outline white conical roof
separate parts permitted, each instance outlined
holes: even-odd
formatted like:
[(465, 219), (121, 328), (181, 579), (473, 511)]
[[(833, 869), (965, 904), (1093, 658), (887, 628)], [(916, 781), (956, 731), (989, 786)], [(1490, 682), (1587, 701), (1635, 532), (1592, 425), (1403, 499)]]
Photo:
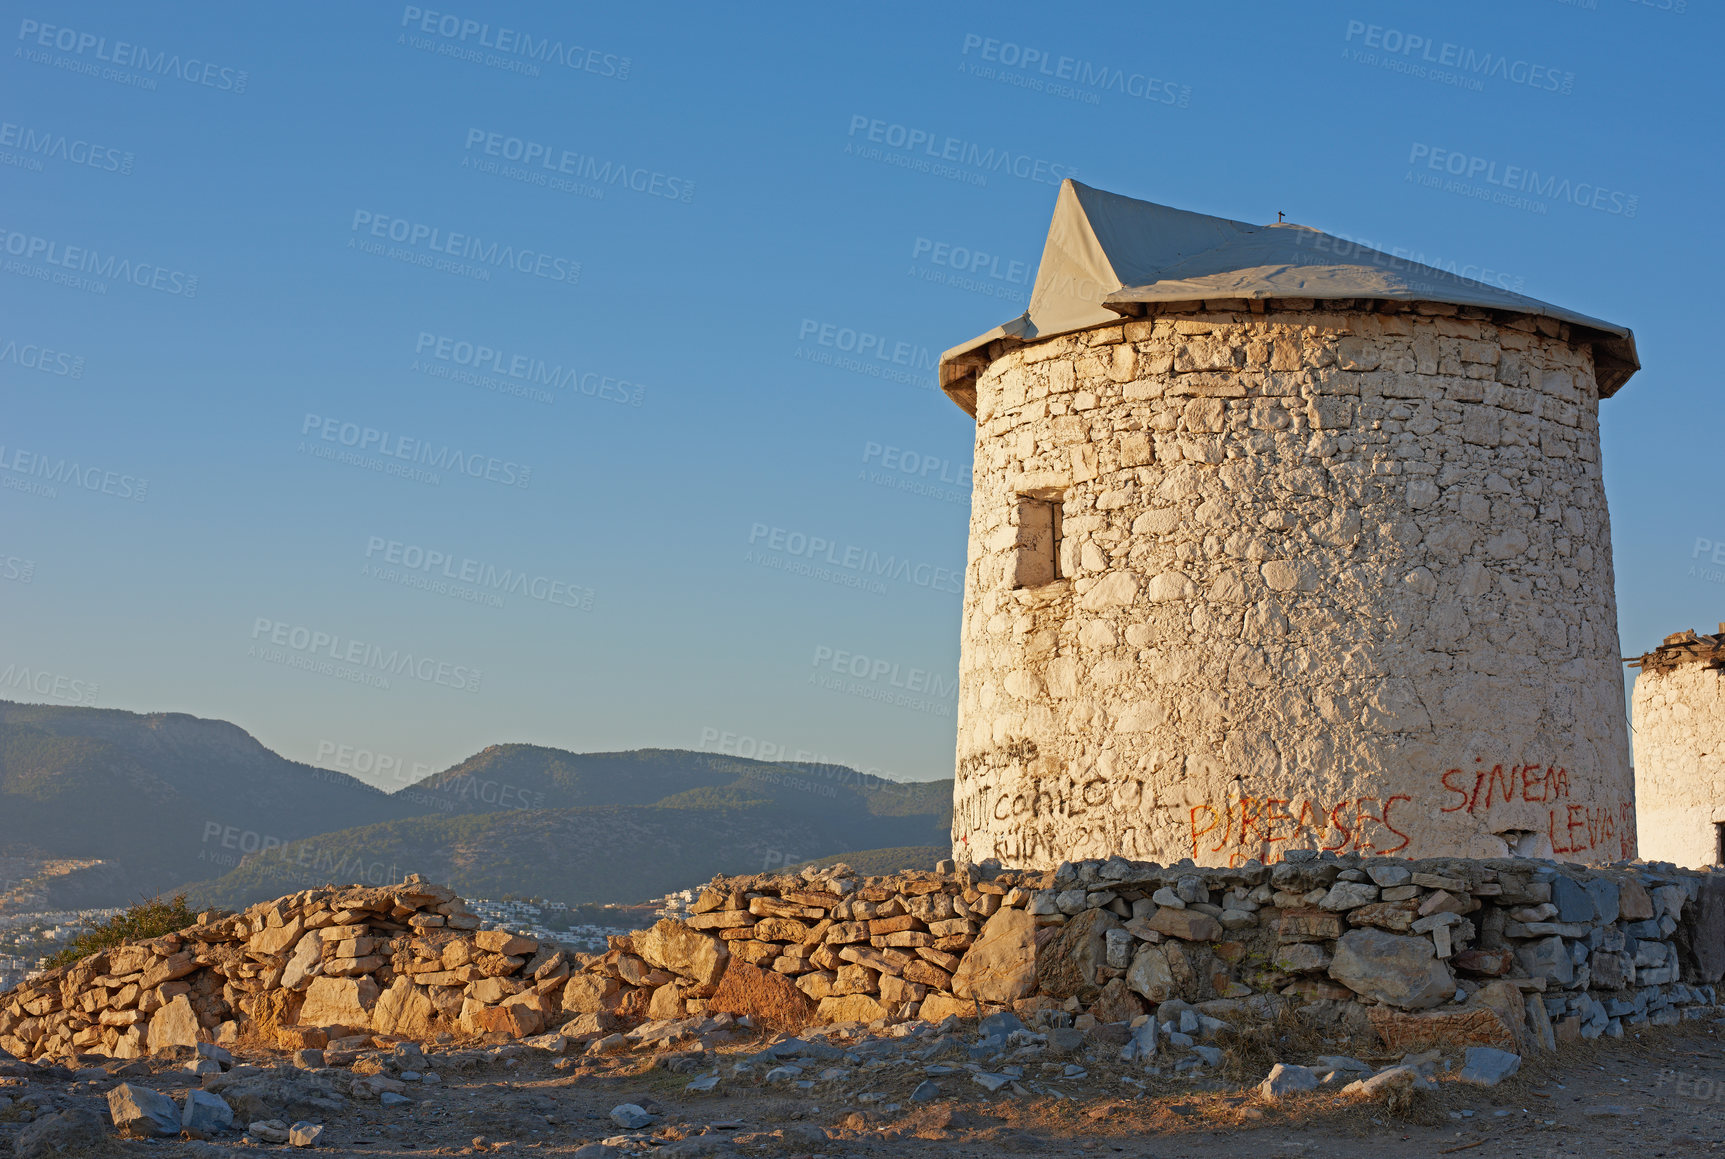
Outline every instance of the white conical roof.
[(943, 354), (940, 384), (949, 391), (965, 385), (978, 368), (976, 359), (963, 357), (999, 338), (1033, 341), (1117, 321), (1136, 303), (1242, 299), (1385, 299), (1447, 303), (1545, 316), (1594, 331), (1596, 375), (1602, 397), (1612, 394), (1640, 367), (1629, 329), (1288, 222), (1260, 226), (1168, 207), (1098, 190), (1068, 179), (1062, 183), (1027, 312)]

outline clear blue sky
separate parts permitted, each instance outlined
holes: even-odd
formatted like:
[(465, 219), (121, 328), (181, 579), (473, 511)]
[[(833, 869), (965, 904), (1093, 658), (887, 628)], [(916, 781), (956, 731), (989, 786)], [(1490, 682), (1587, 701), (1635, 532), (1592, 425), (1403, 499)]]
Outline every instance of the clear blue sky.
[[(227, 717), (287, 755), (397, 784), (389, 766), (441, 768), (492, 742), (529, 741), (583, 750), (662, 746), (821, 756), (913, 780), (950, 775), (971, 422), (933, 388), (937, 353), (1020, 312), (1061, 175), (1130, 195), (1248, 221), (1298, 220), (1635, 327), (1645, 368), (1603, 412), (1624, 651), (1725, 617), (1725, 568), (1707, 558), (1725, 531), (1716, 461), (1720, 173), (1716, 11), (1692, 0), (1154, 6), (1069, 17), (1045, 5), (888, 5), (851, 13), (507, 4), (5, 5), (0, 156), (0, 697)], [(1571, 196), (1494, 204), (1513, 167), (1567, 183)], [(857, 563), (890, 558), (897, 576), (874, 582)], [(1457, 168), (1486, 199), (1441, 186)]]

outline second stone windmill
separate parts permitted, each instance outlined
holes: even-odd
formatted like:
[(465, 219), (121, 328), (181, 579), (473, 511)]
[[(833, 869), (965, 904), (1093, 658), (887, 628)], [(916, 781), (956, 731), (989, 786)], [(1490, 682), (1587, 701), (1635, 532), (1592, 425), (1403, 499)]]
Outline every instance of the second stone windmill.
[(955, 856), (1032, 867), (1105, 855), (1229, 865), (1311, 849), (1415, 856), (1532, 854), (1599, 863), (1635, 856), (1636, 841), (1597, 409), (1639, 366), (1628, 329), (1289, 224), (1252, 225), (1128, 199), (1067, 181), (1062, 186), (1027, 313), (943, 355), (941, 385), (976, 420), (975, 475), (963, 618), (954, 826)]

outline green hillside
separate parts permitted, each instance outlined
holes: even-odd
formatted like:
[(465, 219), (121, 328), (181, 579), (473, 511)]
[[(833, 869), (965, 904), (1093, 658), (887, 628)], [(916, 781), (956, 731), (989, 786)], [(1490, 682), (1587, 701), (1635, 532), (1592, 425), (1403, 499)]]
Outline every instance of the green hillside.
[(178, 714), (0, 703), (0, 858), (103, 858), (107, 866), (87, 876), (119, 904), (172, 888), (188, 888), (203, 902), (235, 907), (325, 882), (397, 880), (414, 871), (476, 896), (539, 895), (569, 902), (632, 902), (703, 881), (716, 872), (760, 872), (841, 850), (947, 845), (952, 781), (900, 784), (835, 765), (779, 764), (678, 749), (583, 754), (528, 744), (497, 744), (392, 795), (347, 776), (284, 759), (233, 724)]
[(175, 713), (140, 714), (109, 709), (31, 705), (0, 701), (0, 857), (102, 858), (120, 864), (127, 878), (126, 900), (189, 878), (232, 845), (234, 861), (242, 844), (261, 845), (266, 838), (279, 842), (323, 832), (335, 817), (347, 823), (367, 823), (397, 815), (402, 805), (354, 778), (284, 759), (232, 724)]
[[(880, 817), (835, 811), (803, 814), (767, 805), (742, 809), (653, 806), (615, 806), (415, 818), (327, 834), (246, 859), (239, 868), (219, 878), (186, 887), (196, 905), (236, 908), (320, 884), (359, 881), (380, 884), (416, 872), (473, 897), (538, 896), (569, 902), (634, 902), (704, 882), (716, 873), (752, 873), (781, 870), (827, 850), (848, 849), (855, 841), (918, 842), (914, 847), (875, 851), (893, 868), (930, 867), (948, 848), (924, 843), (947, 837), (948, 816)], [(891, 869), (862, 869), (867, 854), (843, 855), (862, 872), (887, 872)]]

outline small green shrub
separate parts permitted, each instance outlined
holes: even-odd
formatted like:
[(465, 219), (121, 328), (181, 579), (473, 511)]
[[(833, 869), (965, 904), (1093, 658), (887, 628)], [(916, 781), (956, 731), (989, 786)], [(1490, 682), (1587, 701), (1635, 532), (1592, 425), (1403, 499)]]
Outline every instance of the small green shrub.
[(140, 902), (76, 937), (47, 963), (50, 968), (69, 965), (98, 952), (129, 942), (148, 940), (197, 924), (197, 915), (188, 908), (186, 895), (180, 894), (170, 899), (152, 899)]

